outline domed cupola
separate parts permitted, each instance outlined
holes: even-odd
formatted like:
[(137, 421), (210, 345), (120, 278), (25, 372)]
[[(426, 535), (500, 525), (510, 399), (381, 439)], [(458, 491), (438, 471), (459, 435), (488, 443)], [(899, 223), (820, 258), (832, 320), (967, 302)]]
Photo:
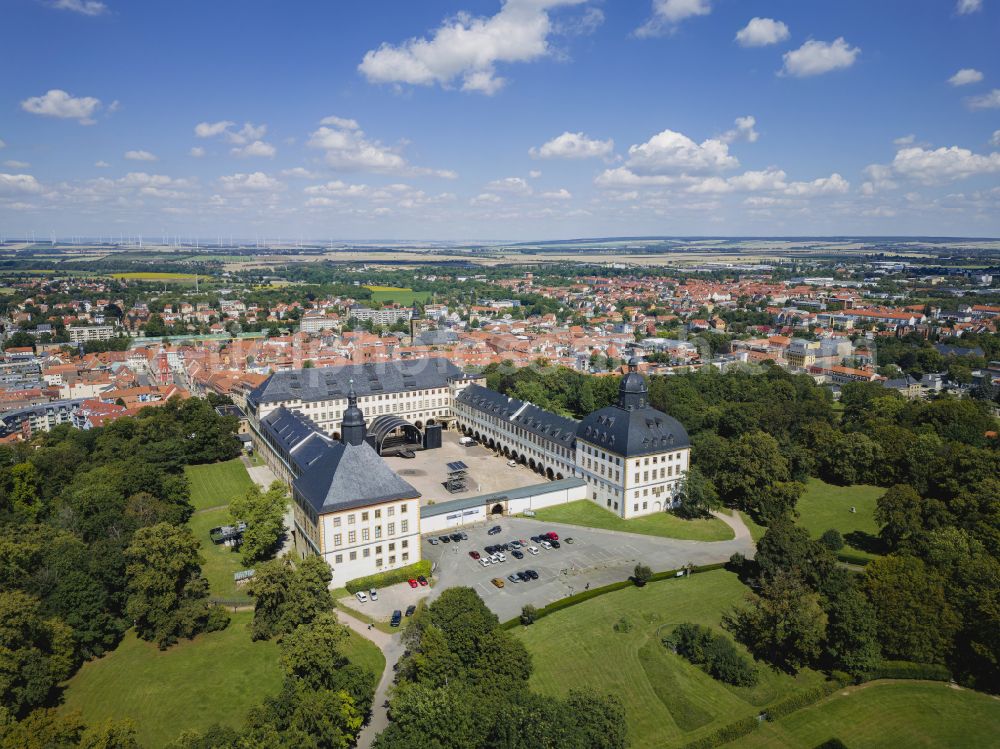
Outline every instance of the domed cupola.
[(645, 408), (648, 404), (648, 389), (645, 377), (638, 372), (639, 358), (634, 356), (629, 361), (628, 365), (629, 371), (620, 381), (618, 406), (624, 409), (632, 410)]
[(366, 425), (363, 413), (357, 404), (357, 399), (352, 378), (348, 395), (348, 406), (343, 415), (341, 426), (342, 442), (349, 445), (360, 445), (364, 442), (366, 435)]

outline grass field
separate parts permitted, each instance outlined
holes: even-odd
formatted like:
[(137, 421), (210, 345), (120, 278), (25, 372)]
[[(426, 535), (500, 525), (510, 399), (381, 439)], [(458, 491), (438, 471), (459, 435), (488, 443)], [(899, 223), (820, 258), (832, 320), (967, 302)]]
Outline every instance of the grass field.
[[(165, 651), (160, 651), (155, 645), (138, 640), (131, 630), (115, 651), (98, 660), (85, 664), (69, 682), (65, 692), (64, 710), (80, 710), (85, 720), (92, 723), (108, 718), (133, 718), (138, 728), (138, 739), (143, 746), (153, 749), (171, 741), (184, 729), (204, 729), (215, 722), (239, 728), (249, 708), (280, 689), (281, 677), (278, 662), (278, 645), (272, 641), (251, 642), (247, 626), (253, 615), (249, 612), (235, 613), (227, 630), (202, 635), (190, 641), (184, 641)], [(372, 643), (353, 633), (344, 650), (351, 661), (381, 674), (385, 664), (383, 655)]]
[(960, 748), (975, 749), (997, 745), (1000, 734), (1000, 700), (978, 692), (954, 689), (947, 684), (934, 682), (874, 682), (863, 686), (840, 691), (818, 704), (794, 713), (774, 723), (765, 723), (753, 734), (729, 745), (757, 749), (810, 749), (834, 737), (838, 738), (852, 749), (880, 749), (887, 746)]
[(691, 540), (710, 541), (730, 540), (734, 537), (732, 530), (723, 522), (715, 518), (704, 520), (684, 520), (672, 514), (664, 512), (628, 520), (624, 520), (586, 500), (573, 502), (536, 510), (535, 518), (540, 520), (649, 535)]
[(427, 291), (415, 291), (409, 288), (378, 286), (365, 286), (371, 293), (372, 301), (381, 303), (392, 302), (405, 306), (410, 306), (416, 301), (426, 302), (431, 296), (431, 292)]
[[(832, 528), (838, 530), (845, 538), (847, 545), (844, 550), (862, 557), (874, 559), (876, 555), (858, 545), (857, 536), (851, 544), (851, 534), (857, 534), (861, 538), (877, 536), (879, 528), (874, 518), (876, 500), (886, 492), (884, 488), (866, 485), (857, 485), (842, 487), (829, 484), (814, 478), (807, 483), (807, 488), (797, 505), (799, 514), (798, 523), (809, 531), (814, 538), (818, 538), (823, 532)], [(856, 510), (855, 514), (850, 512), (852, 505)]]
[[(639, 749), (679, 746), (739, 718), (759, 713), (760, 708), (797, 690), (822, 682), (822, 674), (805, 670), (794, 678), (761, 665), (759, 685), (749, 689), (724, 685), (659, 644), (660, 638), (679, 622), (691, 621), (718, 628), (723, 613), (743, 599), (746, 589), (733, 574), (721, 570), (610, 593), (555, 613), (517, 632), (533, 656), (534, 670), (530, 686), (543, 694), (562, 695), (581, 684), (620, 696), (625, 705), (631, 747)], [(630, 632), (615, 632), (613, 626), (624, 615), (633, 625)]]
[(195, 514), (188, 520), (188, 525), (201, 545), (203, 558), (202, 573), (209, 582), (211, 597), (234, 603), (250, 603), (251, 599), (242, 588), (237, 588), (233, 580), (233, 573), (244, 569), (239, 553), (224, 545), (214, 545), (209, 537), (209, 529), (229, 522), (228, 505), (232, 499), (244, 493), (253, 484), (241, 460), (237, 458), (226, 462), (185, 467), (185, 472), (189, 480), (192, 504), (195, 508)]

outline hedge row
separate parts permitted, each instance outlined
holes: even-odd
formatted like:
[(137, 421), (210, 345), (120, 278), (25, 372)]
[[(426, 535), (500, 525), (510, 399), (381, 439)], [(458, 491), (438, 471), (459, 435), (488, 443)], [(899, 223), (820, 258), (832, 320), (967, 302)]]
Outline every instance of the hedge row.
[(750, 716), (726, 725), (699, 739), (684, 745), (683, 749), (712, 749), (742, 738), (755, 731), (760, 722), (756, 716)]
[(849, 552), (840, 551), (836, 553), (837, 560), (846, 563), (859, 566), (866, 566), (871, 561), (870, 557), (860, 555)]
[[(609, 584), (598, 588), (594, 588), (563, 598), (537, 610), (535, 621), (556, 612), (602, 595), (634, 586), (630, 579)], [(661, 581), (675, 578), (679, 570), (670, 570), (652, 574), (649, 582)], [(725, 568), (725, 562), (691, 568), (693, 573), (710, 571)], [(502, 629), (512, 629), (520, 625), (520, 618), (516, 617), (501, 624)]]
[(345, 586), (351, 594), (363, 591), (367, 592), (371, 588), (383, 588), (415, 578), (421, 575), (430, 577), (432, 564), (429, 560), (422, 560), (409, 566), (348, 581)]
[(942, 681), (951, 681), (952, 675), (945, 666), (938, 664), (930, 664), (902, 661), (884, 661), (879, 667), (861, 675), (859, 681), (869, 681), (877, 679), (904, 679)]
[(763, 710), (769, 721), (776, 721), (796, 711), (814, 704), (820, 700), (832, 694), (846, 685), (833, 681), (828, 681), (821, 684), (799, 691), (780, 701), (768, 706)]

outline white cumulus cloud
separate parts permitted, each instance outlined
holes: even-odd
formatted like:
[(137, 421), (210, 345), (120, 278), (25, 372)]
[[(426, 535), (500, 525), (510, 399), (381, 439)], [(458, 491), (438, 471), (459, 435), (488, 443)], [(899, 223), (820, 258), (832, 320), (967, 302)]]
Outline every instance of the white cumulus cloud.
[(3, 165), (12, 169), (25, 169), (30, 168), (31, 164), (27, 162), (16, 160), (6, 160)]
[(898, 151), (892, 163), (893, 170), (898, 174), (928, 184), (938, 183), (980, 175), (1000, 172), (1000, 151), (987, 154), (977, 154), (968, 149), (955, 146), (938, 148), (933, 150), (916, 147), (903, 148)]
[(108, 162), (101, 160), (98, 161), (93, 165), (98, 168), (108, 168), (111, 166)]
[(386, 43), (366, 53), (357, 69), (371, 82), (450, 87), (459, 82), (462, 89), (492, 95), (506, 84), (505, 79), (496, 73), (496, 64), (533, 61), (551, 53), (549, 37), (555, 31), (548, 11), (558, 7), (581, 4), (585, 0), (505, 0), (499, 12), (489, 17), (478, 17), (462, 12), (446, 20), (428, 37), (412, 38), (398, 45)]
[(0, 173), (0, 194), (34, 193), (38, 193), (42, 191), (42, 185), (38, 182), (34, 176), (27, 174), (14, 174)]
[(772, 45), (788, 39), (790, 35), (789, 28), (784, 22), (769, 18), (755, 17), (750, 20), (746, 26), (737, 32), (735, 39), (742, 47), (758, 47)]
[(105, 3), (98, 0), (54, 0), (51, 6), (57, 9), (72, 11), (83, 15), (92, 16), (96, 16), (106, 13), (108, 9)]
[(963, 15), (973, 13), (982, 9), (982, 0), (957, 0), (956, 9), (958, 13)]
[(672, 30), (681, 22), (692, 17), (707, 15), (711, 13), (711, 0), (653, 0), (652, 17), (636, 30), (636, 36), (643, 37), (655, 36)]
[(234, 192), (271, 192), (283, 189), (284, 185), (278, 180), (262, 172), (257, 171), (249, 174), (241, 173), (220, 177), (219, 181), (225, 191)]
[(136, 161), (142, 161), (149, 162), (158, 161), (158, 157), (154, 154), (145, 150), (130, 150), (125, 152), (124, 157), (126, 159)]
[(320, 122), (321, 125), (329, 125), (343, 129), (352, 130), (356, 130), (360, 129), (359, 123), (356, 120), (348, 118), (343, 118), (331, 115), (322, 119)]
[(574, 133), (567, 131), (536, 148), (530, 148), (529, 153), (533, 158), (544, 159), (583, 159), (597, 157), (607, 157), (612, 153), (614, 146), (613, 139), (601, 140), (591, 138), (581, 132)]
[(977, 83), (983, 80), (983, 73), (973, 68), (964, 68), (957, 71), (953, 76), (948, 79), (949, 84), (957, 87)]
[(206, 152), (204, 148), (196, 146), (191, 148), (189, 152), (190, 155), (195, 158), (200, 158), (204, 157)]
[(323, 125), (311, 134), (307, 146), (324, 151), (326, 163), (332, 168), (348, 171), (363, 171), (434, 176), (451, 179), (457, 176), (452, 170), (437, 170), (411, 166), (396, 148), (386, 146), (376, 140), (369, 139), (354, 120), (343, 120), (336, 118), (341, 124), (333, 124), (333, 119), (325, 118), (331, 124)]
[(759, 138), (759, 134), (755, 129), (756, 121), (755, 117), (748, 115), (749, 116), (739, 117), (735, 120), (735, 127), (724, 133), (719, 139), (726, 143), (731, 143), (742, 140), (752, 143), (756, 142)]
[(540, 197), (544, 199), (555, 200), (568, 200), (572, 199), (572, 195), (566, 188), (561, 188), (554, 191), (549, 191), (541, 193)]
[(861, 49), (848, 44), (843, 37), (839, 37), (832, 42), (809, 40), (797, 49), (787, 52), (783, 56), (784, 64), (781, 73), (796, 77), (809, 77), (851, 67), (860, 55)]
[(21, 102), (21, 108), (25, 111), (37, 115), (76, 120), (81, 124), (88, 125), (94, 124), (93, 116), (101, 106), (100, 100), (94, 97), (74, 97), (65, 91), (58, 89), (52, 89), (42, 96), (31, 97)]
[(966, 102), (969, 108), (973, 110), (990, 109), (996, 109), (1000, 108), (1000, 88), (996, 88), (988, 93), (978, 96), (968, 98)]
[(276, 148), (271, 144), (260, 140), (256, 140), (245, 145), (232, 148), (231, 153), (236, 156), (243, 157), (258, 157), (273, 158), (276, 153)]
[(996, 147), (1000, 147), (1000, 128), (993, 133), (990, 143)]
[(655, 135), (644, 143), (630, 146), (625, 166), (637, 175), (659, 175), (675, 173), (693, 173), (718, 171), (738, 167), (739, 161), (729, 153), (727, 144), (719, 139), (708, 139), (699, 144), (684, 134), (667, 129)]

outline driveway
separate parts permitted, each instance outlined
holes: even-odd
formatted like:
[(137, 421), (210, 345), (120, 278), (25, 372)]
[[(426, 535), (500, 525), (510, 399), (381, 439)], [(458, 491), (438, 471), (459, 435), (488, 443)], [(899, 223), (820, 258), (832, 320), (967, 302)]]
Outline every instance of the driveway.
[(354, 594), (338, 599), (338, 603), (377, 619), (388, 622), (394, 610), (405, 612), (408, 606), (415, 605), (422, 599), (428, 596), (432, 589), (428, 586), (419, 586), (413, 590), (406, 582), (377, 589), (378, 600), (374, 601), (369, 598), (365, 603), (360, 603)]
[[(754, 548), (749, 532), (740, 518), (719, 514), (719, 518), (731, 526), (737, 535), (733, 540), (714, 542), (680, 540), (521, 518), (505, 517), (497, 521), (463, 528), (470, 540), (455, 543), (431, 545), (424, 538), (422, 550), (424, 557), (435, 563), (436, 584), (429, 595), (431, 601), (447, 587), (466, 586), (474, 588), (493, 611), (504, 621), (519, 615), (523, 606), (529, 603), (540, 607), (583, 590), (627, 579), (637, 563), (646, 564), (655, 571), (675, 569), (688, 564), (701, 565), (727, 561), (735, 551), (752, 557)], [(485, 546), (519, 538), (531, 541), (529, 537), (548, 531), (555, 531), (561, 539), (573, 537), (573, 544), (562, 543), (561, 549), (541, 550), (537, 557), (527, 554), (519, 561), (508, 551), (506, 563), (484, 567), (469, 557), (468, 552), (473, 549), (482, 554)], [(511, 583), (506, 576), (529, 568), (538, 572), (540, 579), (524, 583)], [(486, 530), (495, 524), (501, 525), (502, 533), (490, 537)], [(489, 582), (495, 577), (503, 578), (506, 585), (500, 590)]]

